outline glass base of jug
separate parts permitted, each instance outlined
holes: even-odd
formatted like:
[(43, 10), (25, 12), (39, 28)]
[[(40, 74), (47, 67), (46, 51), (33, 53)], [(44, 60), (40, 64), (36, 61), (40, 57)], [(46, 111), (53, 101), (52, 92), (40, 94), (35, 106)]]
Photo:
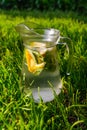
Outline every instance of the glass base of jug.
[(33, 98), (36, 103), (38, 103), (42, 100), (44, 103), (52, 101), (55, 97), (55, 95), (59, 95), (61, 91), (62, 85), (62, 83), (58, 84), (58, 86), (53, 88), (49, 87), (51, 88), (41, 88), (37, 87), (39, 88), (25, 89), (24, 91), (27, 96), (28, 94), (28, 92), (31, 91), (32, 93)]

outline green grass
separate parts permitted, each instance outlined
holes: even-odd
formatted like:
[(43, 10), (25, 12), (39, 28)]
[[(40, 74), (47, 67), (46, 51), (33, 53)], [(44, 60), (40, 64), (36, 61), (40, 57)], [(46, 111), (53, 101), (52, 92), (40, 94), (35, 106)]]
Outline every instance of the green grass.
[[(43, 12), (43, 13), (36, 11), (28, 12), (30, 11), (2, 11), (1, 9), (0, 14), (0, 130), (86, 130), (87, 128), (87, 18), (86, 16), (82, 16), (76, 13), (72, 12), (63, 12), (59, 11), (51, 12)], [(55, 96), (55, 99), (51, 102), (43, 104), (42, 100), (39, 104), (35, 104), (32, 97), (32, 99), (30, 99), (20, 92), (20, 85), (19, 81), (20, 81), (23, 53), (23, 47), (21, 38), (20, 38), (18, 33), (16, 32), (14, 28), (18, 23), (23, 22), (26, 20), (29, 20), (35, 22), (36, 22), (45, 27), (50, 27), (55, 28), (60, 30), (61, 34), (61, 35), (70, 37), (71, 38), (73, 42), (73, 46), (74, 50), (73, 54), (71, 74), (68, 78), (65, 73), (66, 69), (66, 61), (63, 53), (64, 49), (62, 46), (60, 50), (59, 49), (60, 56), (60, 60), (61, 68), (60, 66), (61, 75), (63, 83), (63, 87), (61, 92), (59, 96)]]

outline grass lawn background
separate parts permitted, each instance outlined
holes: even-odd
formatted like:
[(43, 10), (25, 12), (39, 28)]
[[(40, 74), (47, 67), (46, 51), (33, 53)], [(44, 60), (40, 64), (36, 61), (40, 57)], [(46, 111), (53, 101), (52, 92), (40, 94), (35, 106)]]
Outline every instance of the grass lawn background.
[[(8, 11), (0, 10), (0, 130), (62, 130), (86, 130), (87, 128), (87, 17), (80, 14), (78, 14), (74, 12), (64, 12), (60, 11), (50, 12), (29, 11), (22, 11), (14, 10)], [(33, 100), (34, 99), (30, 99), (20, 92), (20, 86), (19, 79), (20, 81), (22, 63), (23, 53), (23, 47), (22, 40), (17, 32), (16, 32), (14, 27), (19, 23), (26, 21), (24, 20), (29, 21), (36, 22), (45, 27), (55, 28), (60, 30), (62, 36), (67, 36), (71, 38), (73, 42), (73, 50), (74, 50), (73, 54), (71, 74), (68, 78), (65, 73), (66, 69), (66, 61), (64, 57), (64, 52), (63, 54), (64, 49), (62, 46), (60, 50), (59, 49), (60, 59), (60, 63), (61, 65), (60, 70), (63, 83), (63, 88), (61, 94), (57, 97), (55, 97), (54, 101), (45, 104), (42, 102), (38, 103), (40, 104), (35, 104)]]

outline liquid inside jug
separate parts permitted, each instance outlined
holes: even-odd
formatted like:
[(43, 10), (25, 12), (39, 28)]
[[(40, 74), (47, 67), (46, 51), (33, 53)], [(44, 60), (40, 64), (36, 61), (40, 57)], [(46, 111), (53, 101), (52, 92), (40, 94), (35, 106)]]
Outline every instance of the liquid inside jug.
[[(46, 48), (45, 46), (47, 43), (43, 44), (45, 43), (36, 42), (32, 42), (30, 46), (23, 45), (25, 46), (24, 50), (24, 54), (22, 70), (22, 80), (24, 85), (23, 89), (25, 94), (28, 95), (30, 92), (31, 90), (35, 102), (40, 102), (40, 98), (41, 100), (42, 98), (43, 102), (48, 102), (53, 100), (54, 98), (55, 92), (57, 95), (61, 92), (62, 84), (59, 70), (57, 50), (56, 46)], [(36, 48), (32, 47), (35, 46)]]

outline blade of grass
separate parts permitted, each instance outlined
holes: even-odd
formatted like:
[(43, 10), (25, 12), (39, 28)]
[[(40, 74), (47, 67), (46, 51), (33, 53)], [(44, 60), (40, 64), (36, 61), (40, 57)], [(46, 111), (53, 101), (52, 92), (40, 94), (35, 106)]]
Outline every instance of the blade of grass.
[(73, 124), (70, 128), (70, 130), (73, 130), (74, 126), (78, 125), (79, 124), (84, 122), (84, 120), (81, 120), (77, 121), (74, 123)]

